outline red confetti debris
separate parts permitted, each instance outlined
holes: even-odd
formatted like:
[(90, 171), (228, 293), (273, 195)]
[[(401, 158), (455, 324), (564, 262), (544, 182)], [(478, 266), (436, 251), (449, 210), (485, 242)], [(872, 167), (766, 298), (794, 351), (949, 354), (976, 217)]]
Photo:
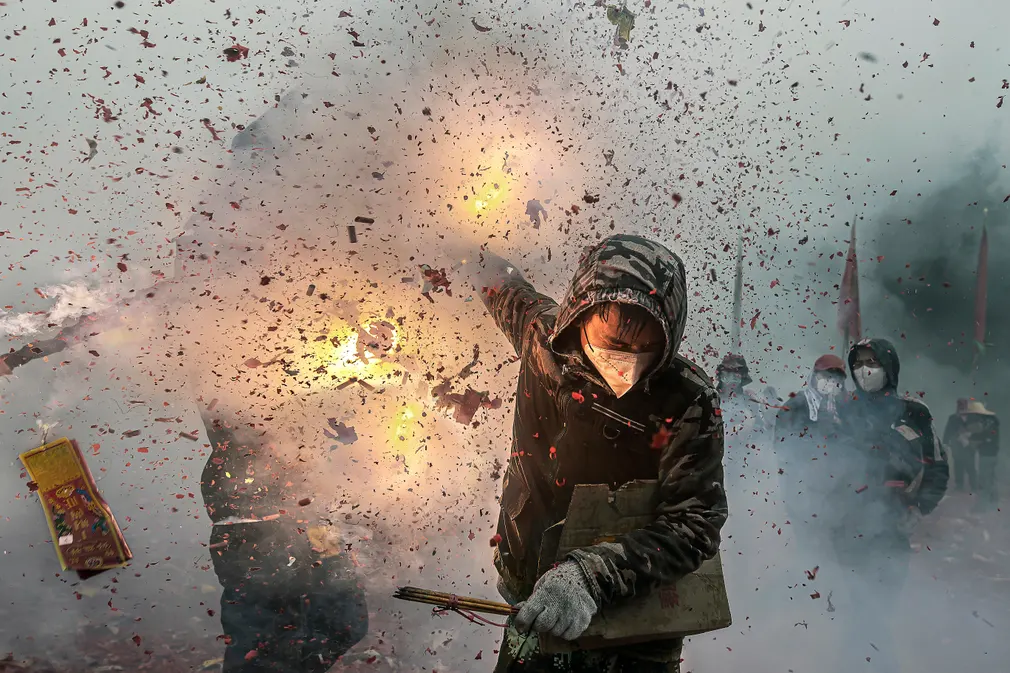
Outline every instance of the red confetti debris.
[(846, 28), (850, 26), (851, 21), (849, 20), (840, 20), (839, 23), (846, 27)]
[(773, 288), (779, 285), (779, 281), (777, 279), (770, 281), (770, 288)]
[(855, 492), (858, 494), (863, 492), (867, 490), (868, 486), (866, 485), (860, 486), (862, 487), (857, 488)]
[(812, 594), (811, 593), (810, 597), (815, 600), (820, 598), (821, 596), (819, 592), (816, 592)]
[(502, 538), (500, 534), (495, 534), (490, 540), (490, 547), (494, 547), (501, 543)]
[(584, 403), (585, 399), (583, 395), (579, 392), (578, 391), (574, 391), (573, 393), (572, 391), (572, 398), (574, 399), (581, 404), (582, 403)]
[(552, 446), (549, 449), (549, 456), (551, 460), (555, 460), (556, 458), (556, 447)]
[(246, 661), (250, 661), (254, 659), (258, 656), (258, 651), (254, 649), (249, 651), (248, 651), (244, 657)]
[(664, 424), (653, 436), (650, 445), (652, 449), (657, 450), (663, 449), (666, 446), (673, 434)]
[(132, 638), (133, 642), (139, 647), (141, 644), (142, 640), (141, 636), (137, 635), (133, 635)]
[(1006, 202), (1010, 201), (1010, 194), (1009, 194), (1003, 199), (1003, 203), (1008, 203)]
[(475, 660), (481, 660), (482, 658), (482, 651), (483, 650), (479, 651), (475, 657)]
[(127, 270), (127, 265), (124, 263), (121, 262), (117, 263), (117, 268), (122, 272), (126, 272)]
[(39, 487), (37, 482), (33, 481), (29, 481), (28, 483), (27, 481), (27, 486), (30, 492), (37, 492)]
[(228, 62), (234, 62), (248, 57), (249, 49), (237, 43), (232, 46), (223, 50)]
[(819, 566), (815, 566), (812, 570), (806, 570), (805, 572), (808, 580), (814, 580), (816, 577), (819, 570)]
[(240, 209), (240, 204), (237, 202), (233, 201), (229, 203), (233, 209), (238, 210)]
[(897, 190), (893, 190), (890, 194), (892, 197), (896, 195), (897, 194)]
[(935, 19), (934, 17), (933, 24), (935, 26), (941, 25), (939, 19)]
[(996, 107), (998, 109), (1002, 107), (1004, 100), (1004, 96), (1000, 95), (1002, 96), (999, 96), (998, 101)]
[(312, 497), (307, 497), (299, 500), (298, 503), (299, 506), (306, 506), (312, 503)]

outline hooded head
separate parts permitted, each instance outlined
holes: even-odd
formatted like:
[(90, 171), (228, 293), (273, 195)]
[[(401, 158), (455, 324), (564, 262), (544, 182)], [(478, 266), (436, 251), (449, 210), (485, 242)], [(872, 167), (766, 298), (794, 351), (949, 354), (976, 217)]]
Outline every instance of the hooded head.
[(858, 391), (874, 395), (893, 393), (897, 388), (900, 365), (898, 355), (892, 343), (884, 339), (864, 339), (853, 345), (848, 354), (848, 365)]
[(581, 325), (592, 310), (605, 304), (629, 304), (648, 314), (662, 329), (663, 345), (649, 364), (649, 372), (639, 380), (646, 380), (656, 372), (667, 368), (674, 361), (684, 333), (687, 307), (685, 270), (680, 258), (661, 244), (635, 235), (616, 235), (605, 239), (587, 251), (580, 263), (568, 292), (560, 307), (550, 345), (556, 353), (565, 354), (566, 347), (573, 343), (573, 330)]
[(727, 354), (723, 359), (716, 369), (717, 377), (717, 388), (720, 393), (724, 392), (728, 389), (732, 389), (741, 388), (750, 384), (753, 381), (749, 375), (749, 370), (745, 359), (742, 355)]
[(809, 387), (813, 389), (820, 395), (831, 397), (840, 393), (844, 390), (845, 386), (846, 371), (845, 364), (837, 355), (827, 354), (816, 359), (808, 384)]

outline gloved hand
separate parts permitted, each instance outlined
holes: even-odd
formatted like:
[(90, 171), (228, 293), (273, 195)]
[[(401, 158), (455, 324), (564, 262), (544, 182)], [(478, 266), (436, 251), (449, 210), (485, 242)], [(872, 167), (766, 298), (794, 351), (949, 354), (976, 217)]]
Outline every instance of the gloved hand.
[(515, 626), (522, 632), (528, 631), (531, 627), (539, 633), (546, 633), (569, 641), (577, 639), (586, 629), (599, 608), (589, 590), (588, 583), (579, 565), (573, 561), (566, 561), (542, 576), (537, 582), (529, 599), (518, 605), (520, 609), (514, 620)]
[(905, 535), (911, 535), (923, 518), (923, 515), (917, 506), (909, 506), (899, 524), (899, 531)]

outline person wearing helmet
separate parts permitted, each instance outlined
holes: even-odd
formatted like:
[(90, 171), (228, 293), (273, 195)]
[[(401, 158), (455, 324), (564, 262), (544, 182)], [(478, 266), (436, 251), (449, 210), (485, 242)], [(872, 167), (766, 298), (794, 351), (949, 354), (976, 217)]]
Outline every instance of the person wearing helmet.
[(844, 396), (846, 379), (845, 364), (837, 355), (825, 354), (816, 360), (806, 385), (800, 392), (794, 393), (778, 412), (775, 423), (775, 450), (778, 456), (781, 473), (780, 494), (794, 527), (802, 527), (813, 520), (824, 507), (823, 496), (830, 487), (832, 474), (828, 461), (824, 460), (837, 446), (836, 439), (841, 428), (839, 409)]
[(936, 508), (947, 489), (948, 465), (928, 407), (920, 401), (906, 398), (898, 393), (899, 358), (894, 345), (884, 339), (862, 339), (848, 352), (848, 366), (857, 389), (841, 410), (841, 439), (843, 452), (834, 451), (839, 460), (832, 465), (836, 486), (829, 495), (825, 513), (817, 519), (830, 533), (848, 605), (840, 606), (837, 618), (846, 630), (844, 650), (836, 660), (839, 671), (850, 671), (857, 667), (883, 673), (901, 669), (891, 632), (898, 619), (894, 613), (908, 572), (911, 554), (910, 536), (921, 519)]
[(975, 510), (995, 508), (998, 500), (995, 485), (996, 460), (999, 448), (999, 418), (980, 401), (962, 398), (958, 400), (956, 413), (949, 418), (944, 433), (944, 444), (950, 448), (954, 461), (954, 486), (962, 491), (966, 481), (969, 490), (977, 494)]
[[(511, 453), (504, 479), (494, 558), (502, 597), (521, 608), (508, 622), (496, 671), (621, 671), (677, 673), (683, 639), (676, 637), (598, 650), (582, 650), (560, 657), (539, 650), (539, 633), (570, 641), (579, 638), (597, 612), (681, 579), (717, 554), (727, 513), (723, 479), (723, 433), (718, 396), (702, 368), (678, 354), (687, 319), (687, 292), (684, 265), (678, 256), (659, 243), (638, 236), (616, 235), (602, 240), (583, 255), (566, 297), (560, 304), (535, 290), (507, 260), (484, 252), (473, 282), (492, 316), (521, 358)], [(613, 489), (631, 481), (659, 479), (655, 522), (613, 539), (573, 551), (557, 562), (547, 548), (545, 531), (564, 520), (577, 484), (607, 484)]]

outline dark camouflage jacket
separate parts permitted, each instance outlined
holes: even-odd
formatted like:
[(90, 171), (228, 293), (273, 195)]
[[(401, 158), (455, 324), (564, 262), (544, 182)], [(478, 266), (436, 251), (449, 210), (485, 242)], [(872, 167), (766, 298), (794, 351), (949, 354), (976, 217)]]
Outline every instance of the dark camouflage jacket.
[[(687, 308), (685, 272), (680, 258), (662, 246), (637, 236), (614, 236), (603, 241), (583, 257), (568, 294), (561, 305), (538, 292), (501, 258), (485, 258), (481, 286), (484, 303), (521, 358), (515, 413), (512, 450), (503, 484), (495, 561), (507, 589), (518, 601), (528, 597), (537, 578), (553, 566), (560, 530), (576, 483), (605, 483), (615, 487), (636, 479), (659, 479), (662, 490), (655, 523), (624, 536), (571, 553), (568, 558), (580, 564), (601, 607), (681, 578), (717, 553), (727, 512), (723, 481), (723, 431), (718, 398), (707, 375), (694, 364), (676, 354), (684, 332)], [(647, 309), (665, 327), (666, 349), (653, 371), (618, 400), (582, 354), (577, 331), (570, 328), (588, 307), (608, 301), (634, 303)]]

